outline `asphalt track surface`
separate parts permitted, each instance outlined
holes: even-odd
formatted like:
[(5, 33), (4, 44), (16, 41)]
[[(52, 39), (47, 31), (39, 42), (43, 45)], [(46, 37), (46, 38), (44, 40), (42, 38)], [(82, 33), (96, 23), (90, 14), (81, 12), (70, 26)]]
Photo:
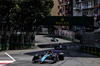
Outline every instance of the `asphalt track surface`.
[[(56, 42), (53, 42), (49, 41), (53, 38), (51, 37), (49, 37), (45, 35), (36, 35), (36, 46), (32, 49), (22, 50), (18, 50), (14, 51), (16, 50), (6, 51), (7, 52), (11, 55), (11, 56), (15, 58), (16, 62), (15, 62), (11, 64), (6, 66), (100, 66), (100, 57), (98, 56), (85, 53), (80, 52), (79, 48), (80, 49), (79, 45), (80, 46), (79, 44), (76, 44), (70, 41), (58, 38), (56, 38), (60, 41)], [(45, 64), (37, 63), (32, 63), (32, 59), (34, 54), (41, 54), (46, 51), (48, 51), (52, 49), (54, 49), (54, 45), (59, 44), (57, 43), (62, 43), (62, 44), (67, 46), (67, 49), (62, 51), (63, 53), (64, 51), (65, 57), (63, 61), (58, 61), (58, 62), (53, 64), (49, 63), (43, 63)], [(9, 56), (8, 58), (3, 52), (5, 51), (1, 52), (0, 53), (0, 60), (10, 60)]]

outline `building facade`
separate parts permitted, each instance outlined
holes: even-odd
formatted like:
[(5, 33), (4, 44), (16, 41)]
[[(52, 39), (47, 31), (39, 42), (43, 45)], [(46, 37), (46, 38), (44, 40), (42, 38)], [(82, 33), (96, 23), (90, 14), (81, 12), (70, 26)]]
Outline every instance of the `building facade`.
[[(73, 16), (94, 16), (94, 0), (73, 0)], [(87, 26), (86, 28), (85, 26), (82, 26), (82, 29), (85, 29), (85, 31), (93, 31), (93, 29), (95, 27)], [(75, 27), (77, 27), (75, 26)], [(77, 28), (75, 30), (77, 29)], [(94, 25), (95, 25), (95, 24)], [(80, 28), (80, 27), (79, 28)]]
[(93, 25), (97, 28), (100, 27), (100, 0), (94, 0), (94, 16), (95, 20), (94, 18), (95, 22), (95, 25)]
[[(51, 12), (51, 16), (72, 16), (73, 12), (72, 9), (73, 11), (72, 5), (73, 1), (72, 3), (73, 0), (54, 0), (54, 7), (53, 7)], [(69, 27), (67, 26), (55, 26), (56, 28), (61, 30), (64, 29), (69, 29)]]
[(92, 0), (73, 0), (73, 16), (93, 16), (94, 14), (93, 15), (94, 11), (94, 1)]
[(73, 12), (72, 14), (73, 7), (72, 9), (72, 0), (54, 0), (54, 7), (53, 7), (51, 12), (51, 16), (72, 16)]

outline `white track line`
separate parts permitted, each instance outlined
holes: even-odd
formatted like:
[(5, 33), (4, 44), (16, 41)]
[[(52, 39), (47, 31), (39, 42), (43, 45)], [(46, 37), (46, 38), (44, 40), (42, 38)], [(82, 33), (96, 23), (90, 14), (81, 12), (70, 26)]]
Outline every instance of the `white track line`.
[(10, 57), (8, 58), (10, 58), (14, 61), (16, 61), (12, 56), (5, 52), (6, 55)]
[(13, 60), (0, 60), (0, 66), (4, 66), (12, 63), (16, 61), (12, 56), (5, 52), (5, 53), (8, 57), (12, 59)]

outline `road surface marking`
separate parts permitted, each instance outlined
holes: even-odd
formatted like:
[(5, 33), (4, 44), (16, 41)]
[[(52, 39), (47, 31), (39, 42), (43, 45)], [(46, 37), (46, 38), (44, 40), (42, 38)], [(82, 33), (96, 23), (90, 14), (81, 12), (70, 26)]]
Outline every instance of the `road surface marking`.
[(16, 61), (12, 56), (5, 52), (5, 53), (8, 57), (12, 59), (13, 60), (0, 60), (0, 66), (4, 66), (12, 63)]
[(5, 52), (6, 55), (14, 61), (16, 61), (12, 56)]

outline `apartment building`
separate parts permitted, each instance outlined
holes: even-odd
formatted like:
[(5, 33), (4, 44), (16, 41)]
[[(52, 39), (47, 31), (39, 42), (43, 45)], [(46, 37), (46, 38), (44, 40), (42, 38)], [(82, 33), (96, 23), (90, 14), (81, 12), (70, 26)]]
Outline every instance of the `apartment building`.
[(51, 12), (51, 16), (72, 16), (72, 9), (73, 11), (72, 4), (72, 0), (54, 0), (54, 7), (53, 7)]
[(94, 14), (93, 15), (94, 11), (94, 1), (92, 0), (73, 0), (73, 16), (93, 16)]
[(95, 20), (94, 18), (95, 22), (95, 25), (94, 25), (97, 29), (100, 25), (100, 0), (94, 0), (94, 16)]
[[(74, 0), (54, 0), (54, 7), (53, 7), (51, 12), (51, 16), (72, 16), (73, 12), (72, 9), (73, 11), (72, 4), (73, 6), (72, 1)], [(69, 27), (67, 26), (55, 26), (55, 28), (60, 29), (58, 30), (65, 29), (69, 29)]]

